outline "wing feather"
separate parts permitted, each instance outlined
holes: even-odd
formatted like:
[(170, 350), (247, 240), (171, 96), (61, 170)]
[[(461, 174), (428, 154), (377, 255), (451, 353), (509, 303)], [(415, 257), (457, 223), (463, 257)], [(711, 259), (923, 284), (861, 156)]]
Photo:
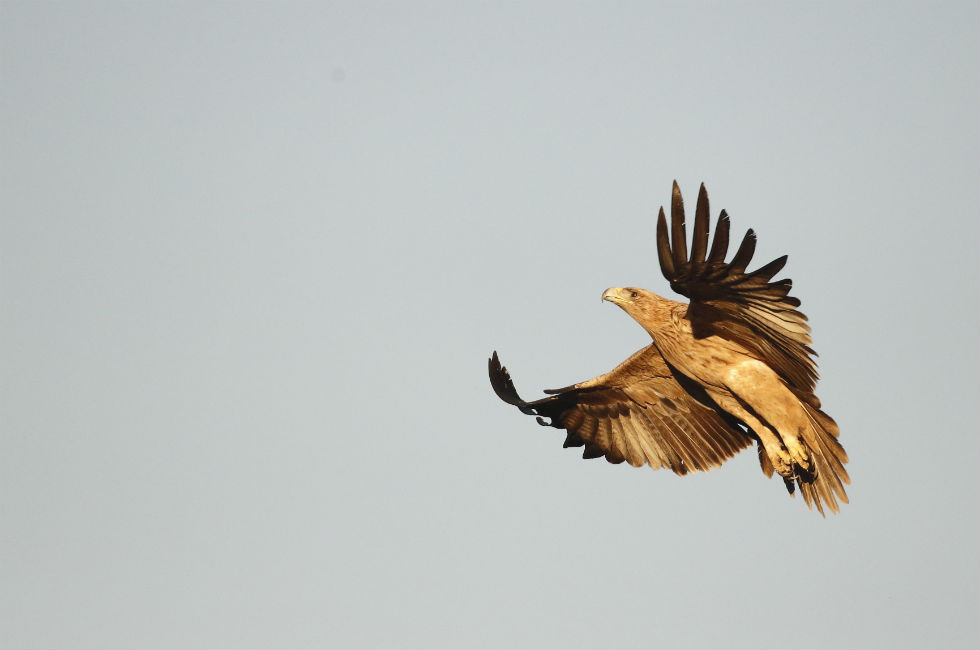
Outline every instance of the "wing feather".
[(666, 275), (668, 273), (673, 274), (675, 270), (673, 260), (668, 233), (665, 214), (662, 206), (658, 214), (657, 231), (658, 254), (661, 267)]
[[(687, 472), (680, 453), (679, 444), (675, 437), (671, 426), (658, 411), (649, 408), (642, 411), (641, 415), (647, 426), (644, 432), (648, 440), (656, 447), (661, 462), (661, 466), (669, 468), (676, 473), (683, 475)], [(660, 433), (654, 437), (653, 432)]]
[(743, 274), (748, 264), (754, 255), (757, 239), (753, 230), (749, 229), (746, 233), (735, 255), (729, 263), (730, 270), (735, 273)]
[[(714, 265), (724, 263), (724, 259), (727, 255), (729, 239), (730, 224), (730, 220), (726, 212), (722, 210), (717, 223), (714, 237), (708, 259), (709, 269)], [(707, 196), (705, 209), (707, 210)], [(669, 276), (666, 279), (671, 280)], [(669, 250), (669, 242), (667, 246)]]
[(612, 443), (610, 432), (611, 428), (611, 419), (607, 417), (599, 417), (597, 431), (595, 436), (591, 442), (592, 442), (602, 449), (612, 452), (614, 454), (616, 453)]
[[(629, 447), (626, 441), (625, 433), (621, 424), (622, 416), (616, 415), (609, 420), (610, 426), (612, 451), (618, 456), (629, 462), (631, 457)], [(631, 466), (634, 463), (630, 462)]]
[(669, 233), (661, 210), (657, 232), (657, 248), (662, 272), (675, 291), (691, 299), (690, 317), (697, 330), (706, 336), (713, 334), (727, 335), (757, 353), (795, 388), (813, 392), (817, 378), (816, 365), (812, 357), (816, 355), (811, 347), (810, 328), (805, 315), (796, 310), (801, 301), (789, 295), (793, 283), (788, 279), (772, 281), (772, 277), (786, 266), (787, 256), (781, 256), (751, 272), (746, 270), (755, 252), (757, 238), (753, 230), (748, 230), (731, 260), (725, 263), (729, 241), (730, 219), (724, 210), (720, 213), (707, 259), (703, 260), (703, 250), (707, 245), (709, 204), (703, 183), (698, 198), (691, 258), (687, 256), (686, 235), (683, 222), (683, 202), (675, 180), (671, 202), (672, 227)]
[(693, 416), (685, 417), (685, 429), (694, 440), (700, 443), (698, 448), (704, 450), (700, 459), (704, 466), (704, 470), (721, 465), (715, 459), (720, 455), (724, 453), (723, 446), (718, 439), (711, 437), (702, 427), (698, 419)]
[(596, 436), (598, 425), (598, 419), (590, 415), (586, 414), (580, 427), (573, 429), (580, 438), (585, 441), (592, 441)]
[(570, 413), (567, 422), (567, 426), (570, 431), (576, 431), (581, 429), (581, 425), (584, 423), (586, 416), (584, 412), (580, 410), (575, 410), (574, 412)]
[(636, 436), (635, 440), (645, 456), (647, 464), (654, 469), (659, 469), (666, 466), (669, 467), (669, 463), (665, 453), (660, 448), (653, 436), (648, 433), (651, 425), (644, 412), (645, 408), (641, 407), (635, 412), (631, 413), (631, 423)]
[(692, 264), (697, 265), (701, 265), (704, 263), (709, 239), (709, 223), (710, 219), (707, 194), (705, 186), (702, 182), (700, 187), (696, 210), (694, 231), (692, 237), (692, 247), (690, 257)]
[(640, 350), (611, 372), (536, 401), (527, 402), (519, 397), (508, 372), (495, 353), (489, 361), (490, 382), (501, 399), (516, 406), (523, 412), (538, 417), (539, 423), (568, 430), (565, 446), (584, 446), (583, 458), (595, 458), (604, 455), (609, 462), (618, 463), (626, 461), (635, 466), (647, 464), (654, 468), (667, 467), (678, 474), (711, 469), (752, 443), (752, 438), (726, 414), (709, 401), (691, 393), (681, 384), (655, 346), (651, 345)]
[(687, 263), (686, 231), (683, 201), (679, 187), (675, 180), (673, 186), (671, 209), (671, 227), (673, 244), (673, 259), (675, 268)]
[(628, 455), (626, 459), (632, 466), (638, 467), (647, 462), (647, 456), (643, 448), (641, 439), (642, 433), (637, 431), (633, 424), (633, 416), (628, 412), (619, 418), (619, 422), (628, 451)]

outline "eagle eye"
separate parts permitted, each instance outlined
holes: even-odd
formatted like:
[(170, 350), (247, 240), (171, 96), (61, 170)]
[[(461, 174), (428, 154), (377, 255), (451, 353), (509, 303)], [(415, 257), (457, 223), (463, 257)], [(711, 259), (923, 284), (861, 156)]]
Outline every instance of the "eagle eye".
[(638, 295), (636, 291), (632, 291), (631, 294), (631, 298), (636, 299)]

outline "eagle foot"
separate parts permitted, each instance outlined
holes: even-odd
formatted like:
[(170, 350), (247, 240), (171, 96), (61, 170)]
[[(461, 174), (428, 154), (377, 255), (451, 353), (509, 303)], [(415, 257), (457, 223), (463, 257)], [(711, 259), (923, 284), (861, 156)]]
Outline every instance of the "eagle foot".
[(774, 470), (781, 476), (788, 479), (795, 478), (794, 464), (788, 451), (781, 445), (777, 447), (767, 446), (766, 451)]
[(799, 438), (788, 438), (784, 437), (782, 442), (790, 460), (794, 474), (807, 483), (812, 482), (815, 472), (815, 468), (811, 460), (809, 450), (804, 443), (801, 442)]

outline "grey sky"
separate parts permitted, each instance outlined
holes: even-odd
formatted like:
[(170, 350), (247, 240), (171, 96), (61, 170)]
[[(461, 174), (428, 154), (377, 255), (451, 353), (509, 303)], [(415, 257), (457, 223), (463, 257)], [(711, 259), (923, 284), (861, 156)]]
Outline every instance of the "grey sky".
[[(0, 419), (0, 645), (7, 647), (808, 647), (969, 648), (980, 644), (978, 449), (980, 242), (980, 20), (976, 3), (227, 3), (4, 3), (0, 4)], [(669, 294), (655, 262), (654, 217), (676, 177), (689, 201), (706, 181), (714, 214), (726, 207), (737, 233), (757, 230), (759, 264), (784, 253), (820, 354), (819, 396), (841, 426), (853, 482), (842, 514), (823, 519), (761, 475), (754, 453), (743, 453), (718, 471), (686, 477), (587, 460), (491, 394), (485, 360), (497, 348), (525, 397), (607, 371), (649, 339), (624, 313), (598, 300), (605, 287), (630, 284)]]

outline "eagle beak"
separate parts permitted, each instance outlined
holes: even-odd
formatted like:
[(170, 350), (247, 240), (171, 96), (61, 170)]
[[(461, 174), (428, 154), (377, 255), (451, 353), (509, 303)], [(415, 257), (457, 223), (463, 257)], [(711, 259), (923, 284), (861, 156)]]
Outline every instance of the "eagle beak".
[(620, 297), (621, 288), (616, 287), (614, 288), (610, 288), (604, 291), (602, 295), (602, 300), (611, 302), (615, 304), (620, 303), (622, 299)]

